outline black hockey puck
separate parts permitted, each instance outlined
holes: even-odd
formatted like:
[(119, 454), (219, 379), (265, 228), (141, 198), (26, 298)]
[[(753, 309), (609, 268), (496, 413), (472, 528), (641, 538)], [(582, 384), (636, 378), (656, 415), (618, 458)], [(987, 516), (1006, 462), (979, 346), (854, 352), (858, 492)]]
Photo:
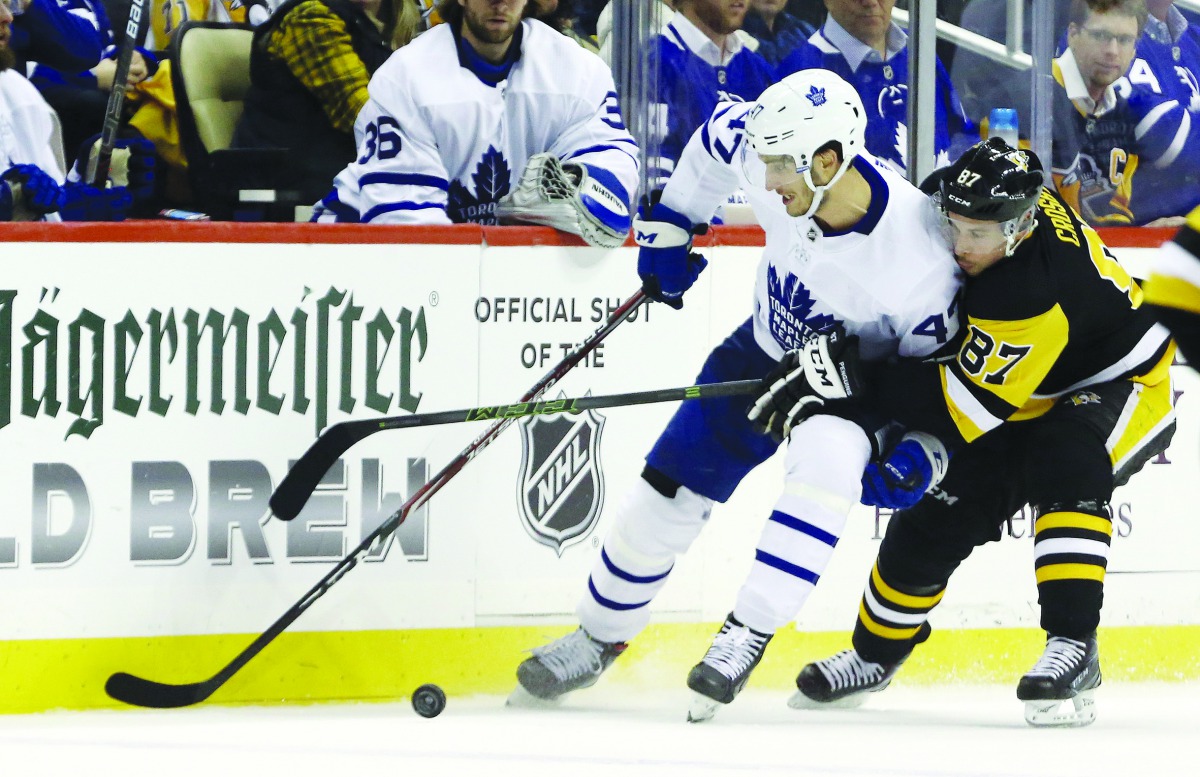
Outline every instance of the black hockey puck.
[(416, 689), (412, 695), (411, 702), (414, 709), (420, 716), (427, 718), (437, 717), (446, 707), (446, 696), (443, 690), (435, 684), (424, 684)]

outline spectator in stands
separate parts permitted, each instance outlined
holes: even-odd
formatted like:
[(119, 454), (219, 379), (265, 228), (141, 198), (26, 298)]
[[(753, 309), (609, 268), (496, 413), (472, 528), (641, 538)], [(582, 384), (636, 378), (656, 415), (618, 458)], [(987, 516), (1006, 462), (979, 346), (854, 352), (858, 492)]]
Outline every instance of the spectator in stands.
[(87, 168), (88, 157), (77, 163), (67, 183), (51, 141), (55, 134), (53, 112), (42, 96), (14, 67), (18, 60), (10, 47), (13, 0), (0, 0), (0, 221), (31, 220), (121, 220), (132, 203), (132, 198), (124, 184), (139, 170), (144, 173), (145, 156), (138, 149), (133, 154), (128, 147), (114, 150), (110, 183), (120, 184), (100, 189), (87, 185), (80, 180), (79, 171)]
[(446, 23), (434, 27), (394, 54), (369, 82), (369, 98), (354, 124), (359, 156), (335, 177), (333, 191), (318, 204), (312, 220), (393, 224), (496, 223), (501, 205), (508, 216), (578, 234), (595, 246), (623, 244), (629, 231), (631, 198), (637, 187), (638, 149), (623, 122), (611, 71), (596, 57), (527, 14), (531, 11), (525, 0), (442, 0), (437, 10)]
[(255, 31), (251, 57), (251, 87), (245, 99), (244, 111), (233, 138), (234, 148), (289, 148), (302, 197), (314, 202), (328, 192), (331, 179), (355, 157), (354, 121), (368, 99), (368, 80), (392, 53), (414, 37), (420, 16), (418, 6), (411, 0), (289, 0)]
[(1139, 168), (1151, 158), (1143, 159), (1137, 135), (1138, 121), (1126, 98), (1118, 94), (1114, 84), (1131, 68), (1137, 42), (1148, 19), (1144, 0), (1075, 0), (1071, 8), (1067, 49), (1052, 65), (1058, 87), (1054, 93), (1053, 148), (1052, 172), (1055, 186), (1061, 195), (1091, 225), (1139, 225), (1151, 220), (1133, 212), (1133, 195)]
[[(1139, 219), (1155, 226), (1182, 226), (1184, 215), (1200, 203), (1200, 26), (1190, 22), (1170, 0), (1146, 0), (1148, 15), (1144, 31), (1138, 41), (1134, 60), (1127, 74), (1129, 104), (1137, 124), (1138, 142), (1144, 160), (1130, 206)], [(1115, 87), (1120, 93), (1126, 85), (1120, 80)]]
[[(950, 72), (968, 118), (982, 126), (992, 108), (1012, 108), (1017, 110), (1020, 136), (1028, 138), (1031, 114), (1031, 75), (1029, 70), (1010, 69), (1000, 63), (961, 47), (954, 58)], [(1008, 0), (971, 0), (964, 9), (959, 24), (965, 29), (1002, 44), (1006, 42)], [(1032, 48), (1033, 0), (1024, 0), (1021, 51), (1030, 52)], [(1066, 30), (1068, 13), (1072, 0), (1055, 0), (1045, 6), (1054, 8), (1055, 40)]]
[(772, 68), (765, 59), (745, 46), (738, 34), (746, 13), (745, 0), (676, 0), (676, 13), (664, 32), (651, 41), (650, 56), (656, 59), (659, 68), (657, 110), (661, 136), (654, 139), (659, 149), (648, 148), (651, 186), (659, 189), (669, 177), (687, 142), (695, 130), (708, 119), (719, 101), (754, 101), (773, 80)]
[(11, 27), (9, 46), (14, 56), (13, 68), (24, 74), (27, 61), (32, 60), (68, 72), (82, 72), (94, 67), (100, 61), (104, 45), (102, 35), (90, 19), (77, 13), (81, 4), (77, 0), (10, 0), (9, 11), (16, 18)]
[[(612, 3), (606, 1), (596, 21), (596, 38), (599, 45), (599, 53), (603, 60), (611, 66), (612, 62), (612, 51), (614, 43), (612, 38), (613, 18)], [(674, 16), (674, 0), (653, 0), (658, 6), (658, 19), (659, 29), (653, 31), (653, 34), (662, 34)]]
[[(66, 149), (73, 154), (85, 140), (100, 132), (103, 125), (109, 95), (113, 88), (118, 52), (111, 24), (104, 5), (100, 0), (74, 0), (77, 7), (73, 9), (76, 17), (89, 19), (101, 33), (105, 44), (104, 57), (92, 69), (79, 72), (65, 72), (37, 62), (30, 75), (30, 81), (35, 85), (58, 115), (62, 126), (63, 141)], [(152, 74), (158, 63), (156, 57), (140, 45), (132, 54), (125, 86), (131, 89)]]
[(825, 7), (821, 0), (787, 0), (786, 11), (793, 16), (814, 29), (819, 29), (823, 24), (827, 16)]
[(759, 44), (757, 52), (773, 66), (778, 66), (782, 59), (811, 36), (815, 31), (813, 27), (784, 10), (787, 0), (750, 0), (750, 9), (746, 15), (743, 29), (757, 40)]
[[(908, 92), (907, 35), (890, 19), (895, 0), (824, 0), (828, 15), (823, 27), (805, 43), (785, 58), (778, 69), (779, 78), (808, 68), (824, 68), (835, 72), (857, 88), (868, 114), (866, 148), (873, 155), (889, 163), (903, 173), (907, 167), (907, 104)], [(948, 74), (939, 62), (937, 66), (935, 143), (936, 167), (945, 166), (979, 138), (973, 124), (966, 118)]]
[(574, 10), (571, 0), (530, 0), (532, 9), (531, 17), (539, 20), (573, 40), (587, 50), (593, 53), (599, 53), (599, 44), (595, 34), (581, 34), (577, 31)]

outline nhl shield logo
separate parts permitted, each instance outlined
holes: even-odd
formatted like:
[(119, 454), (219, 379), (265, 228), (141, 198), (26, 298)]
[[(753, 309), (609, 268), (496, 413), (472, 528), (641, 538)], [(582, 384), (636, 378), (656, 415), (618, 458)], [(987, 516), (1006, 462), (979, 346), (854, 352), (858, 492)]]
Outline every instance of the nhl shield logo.
[(522, 437), (522, 455), (517, 497), (523, 526), (533, 539), (554, 549), (560, 557), (567, 546), (582, 541), (593, 529), (601, 512), (604, 496), (604, 483), (599, 457), (600, 440), (605, 421), (604, 417), (590, 410), (579, 414), (560, 414), (528, 417), (519, 421)]

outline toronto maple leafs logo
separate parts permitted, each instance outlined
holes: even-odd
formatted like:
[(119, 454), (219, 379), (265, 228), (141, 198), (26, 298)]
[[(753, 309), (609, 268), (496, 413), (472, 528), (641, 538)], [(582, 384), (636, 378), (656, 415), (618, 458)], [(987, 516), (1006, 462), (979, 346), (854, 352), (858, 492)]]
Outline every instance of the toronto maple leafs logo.
[(502, 153), (490, 145), (471, 176), (475, 189), (474, 194), (457, 179), (450, 181), (448, 193), (448, 209), (451, 220), (456, 223), (470, 222), (491, 225), (496, 224), (495, 208), (497, 200), (509, 193), (511, 182), (511, 171)]
[(816, 302), (807, 288), (796, 276), (790, 273), (781, 281), (776, 267), (772, 265), (768, 270), (769, 326), (774, 339), (786, 350), (798, 348), (815, 333), (822, 331), (838, 322), (835, 317), (826, 313), (813, 314), (812, 310)]
[(825, 90), (824, 88), (819, 88), (814, 85), (809, 87), (810, 89), (806, 96), (815, 107), (823, 105), (826, 101)]

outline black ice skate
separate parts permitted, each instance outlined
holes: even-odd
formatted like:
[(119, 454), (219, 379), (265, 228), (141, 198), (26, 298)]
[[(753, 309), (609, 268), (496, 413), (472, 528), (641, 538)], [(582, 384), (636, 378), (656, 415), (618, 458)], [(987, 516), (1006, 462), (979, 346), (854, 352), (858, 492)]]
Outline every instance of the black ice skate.
[(517, 671), (519, 686), (509, 698), (509, 704), (520, 704), (553, 701), (570, 692), (594, 685), (601, 675), (626, 648), (628, 643), (607, 643), (594, 639), (581, 627), (575, 631), (543, 647), (534, 649), (531, 656), (519, 665)]
[(688, 715), (689, 722), (703, 722), (713, 717), (719, 704), (727, 704), (733, 701), (745, 685), (752, 671), (762, 658), (766, 646), (773, 635), (756, 632), (737, 621), (731, 613), (714, 639), (712, 644), (705, 656), (690, 672), (687, 679), (688, 687), (696, 693)]
[(788, 701), (789, 707), (800, 709), (829, 708), (856, 708), (866, 701), (868, 694), (884, 690), (903, 662), (881, 664), (864, 660), (854, 649), (842, 651), (827, 659), (807, 664), (798, 675), (796, 682), (798, 690)]
[(1025, 720), (1032, 726), (1086, 726), (1095, 721), (1094, 690), (1102, 683), (1097, 641), (1094, 634), (1081, 641), (1048, 635), (1044, 652), (1032, 669), (1021, 678), (1017, 690), (1017, 697), (1025, 703)]

